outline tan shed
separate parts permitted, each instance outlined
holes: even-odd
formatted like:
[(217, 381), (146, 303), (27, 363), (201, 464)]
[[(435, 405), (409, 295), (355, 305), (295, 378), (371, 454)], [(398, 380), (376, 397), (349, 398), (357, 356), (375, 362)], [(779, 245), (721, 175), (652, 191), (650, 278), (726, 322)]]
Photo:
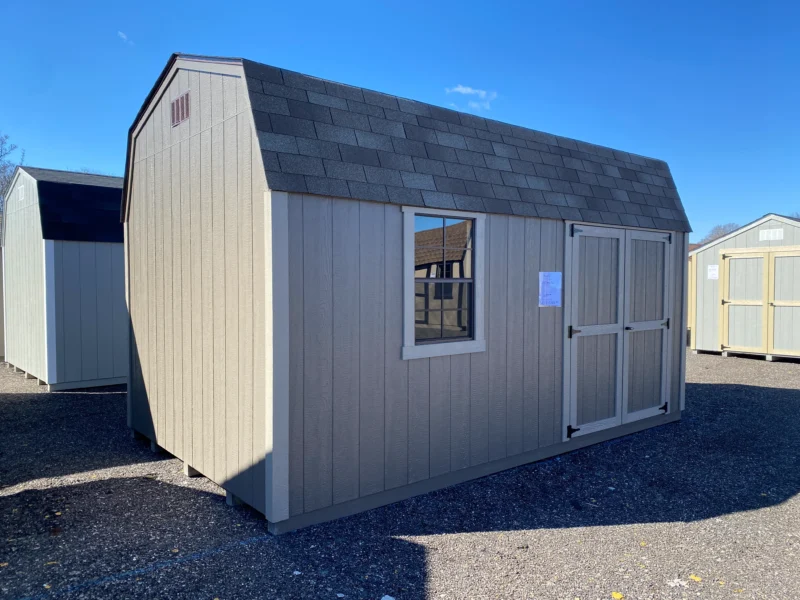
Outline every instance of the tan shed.
[(173, 55), (131, 127), (123, 206), (131, 325), (130, 426), (185, 462), (187, 474), (201, 473), (266, 515), (275, 533), (356, 512), (679, 419), (683, 400), (687, 219), (665, 162), (243, 60)]
[(725, 236), (692, 251), (689, 256), (690, 275), (689, 298), (689, 313), (690, 345), (693, 351), (758, 354), (767, 358), (800, 356), (800, 220), (775, 214), (767, 215)]

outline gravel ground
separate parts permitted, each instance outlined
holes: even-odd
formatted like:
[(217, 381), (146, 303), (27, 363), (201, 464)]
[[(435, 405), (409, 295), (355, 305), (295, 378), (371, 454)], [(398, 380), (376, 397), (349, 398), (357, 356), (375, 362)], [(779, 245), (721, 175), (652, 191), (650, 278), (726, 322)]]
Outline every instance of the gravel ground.
[(33, 381), (0, 367), (0, 597), (123, 598), (369, 598), (521, 598), (583, 600), (613, 598), (783, 598), (800, 598), (800, 391), (800, 364), (702, 355), (688, 355), (687, 410), (682, 421), (344, 519), (275, 538), (268, 535), (264, 520), (246, 507), (227, 508), (221, 489), (204, 479), (184, 479), (178, 460), (150, 453), (147, 443), (131, 439), (125, 424), (124, 388), (45, 394)]

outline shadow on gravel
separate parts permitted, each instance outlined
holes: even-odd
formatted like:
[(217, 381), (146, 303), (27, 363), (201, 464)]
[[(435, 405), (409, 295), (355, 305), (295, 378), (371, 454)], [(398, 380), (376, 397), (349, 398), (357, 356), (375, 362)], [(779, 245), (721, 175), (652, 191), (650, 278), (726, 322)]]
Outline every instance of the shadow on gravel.
[(128, 464), (162, 460), (167, 457), (152, 454), (139, 443), (130, 438), (126, 422), (126, 386), (120, 385), (101, 388), (45, 393), (0, 394), (0, 489), (36, 479), (61, 476)]
[[(387, 518), (386, 525), (391, 535), (429, 535), (447, 533), (596, 526), (700, 520), (779, 504), (800, 493), (800, 420), (793, 417), (800, 412), (800, 391), (739, 385), (687, 384), (687, 410), (680, 422), (666, 425), (412, 499), (397, 506), (404, 507), (403, 514)], [(394, 512), (389, 506), (383, 511)]]
[(9, 496), (0, 496), (0, 562), (7, 564), (0, 579), (0, 592), (12, 592), (11, 597), (48, 598), (52, 595), (86, 598), (123, 597), (196, 598), (336, 598), (335, 593), (345, 593), (347, 598), (380, 598), (388, 594), (400, 598), (425, 599), (426, 579), (425, 547), (386, 535), (383, 529), (364, 523), (354, 529), (352, 522), (276, 538), (268, 533), (265, 519), (250, 508), (228, 508), (220, 495), (164, 482), (153, 476), (112, 479), (42, 490), (28, 490)]
[[(145, 477), (116, 479), (38, 491), (26, 491), (0, 499), (3, 534), (19, 538), (19, 560), (35, 546), (38, 561), (50, 548), (85, 558), (71, 570), (86, 574), (80, 577), (64, 575), (59, 587), (111, 573), (131, 586), (116, 593), (147, 596), (127, 574), (133, 565), (152, 565), (164, 560), (188, 556), (185, 563), (163, 563), (181, 570), (157, 580), (162, 597), (183, 595), (198, 597), (235, 584), (235, 597), (326, 597), (341, 590), (349, 597), (424, 598), (427, 578), (426, 555), (438, 542), (430, 540), (426, 547), (398, 538), (452, 533), (547, 529), (700, 520), (782, 503), (800, 491), (800, 391), (739, 385), (687, 384), (687, 408), (681, 421), (346, 518), (275, 538), (268, 535), (264, 518), (247, 508), (228, 509), (218, 495)], [(50, 474), (61, 474), (155, 459), (142, 443), (127, 438), (123, 392), (87, 399), (60, 400), (40, 395), (11, 403), (12, 420), (5, 411), (0, 432), (3, 486), (9, 473), (18, 481)], [(22, 572), (16, 590), (36, 589), (41, 575)], [(153, 572), (136, 575), (147, 582), (162, 566)], [(34, 448), (19, 447), (19, 440), (27, 440)], [(0, 411), (9, 409), (0, 395)]]

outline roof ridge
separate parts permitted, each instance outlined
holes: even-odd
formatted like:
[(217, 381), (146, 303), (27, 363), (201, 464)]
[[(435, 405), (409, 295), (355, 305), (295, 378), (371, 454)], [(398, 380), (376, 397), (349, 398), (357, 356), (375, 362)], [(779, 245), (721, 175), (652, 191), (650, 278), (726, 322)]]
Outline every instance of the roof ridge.
[(19, 168), (24, 170), (27, 169), (35, 169), (41, 171), (47, 171), (61, 173), (65, 173), (83, 175), (89, 175), (99, 177), (104, 177), (116, 179), (123, 179), (123, 177), (119, 176), (88, 172), (83, 171), (79, 171), (59, 169), (55, 169), (44, 167), (38, 167), (30, 165), (19, 165)]

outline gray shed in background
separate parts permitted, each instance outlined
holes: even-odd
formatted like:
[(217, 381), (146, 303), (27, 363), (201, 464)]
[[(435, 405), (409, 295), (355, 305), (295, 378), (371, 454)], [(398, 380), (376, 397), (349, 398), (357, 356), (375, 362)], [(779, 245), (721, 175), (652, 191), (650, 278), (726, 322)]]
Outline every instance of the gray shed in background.
[(122, 178), (25, 167), (17, 168), (6, 193), (3, 244), (3, 287), (6, 361), (29, 377), (38, 379), (52, 390), (77, 388), (126, 383), (128, 370), (128, 320), (125, 302), (124, 283), (123, 231), (117, 215), (122, 183)]
[(766, 355), (769, 360), (774, 356), (800, 356), (800, 220), (775, 214), (767, 215), (690, 253), (689, 315), (690, 345), (693, 351), (735, 352)]
[(273, 533), (334, 518), (678, 419), (682, 404), (688, 221), (665, 162), (243, 60), (173, 54), (130, 129), (122, 214), (126, 229), (127, 293), (132, 326), (129, 425), (184, 461), (187, 473), (202, 473), (267, 516)]

